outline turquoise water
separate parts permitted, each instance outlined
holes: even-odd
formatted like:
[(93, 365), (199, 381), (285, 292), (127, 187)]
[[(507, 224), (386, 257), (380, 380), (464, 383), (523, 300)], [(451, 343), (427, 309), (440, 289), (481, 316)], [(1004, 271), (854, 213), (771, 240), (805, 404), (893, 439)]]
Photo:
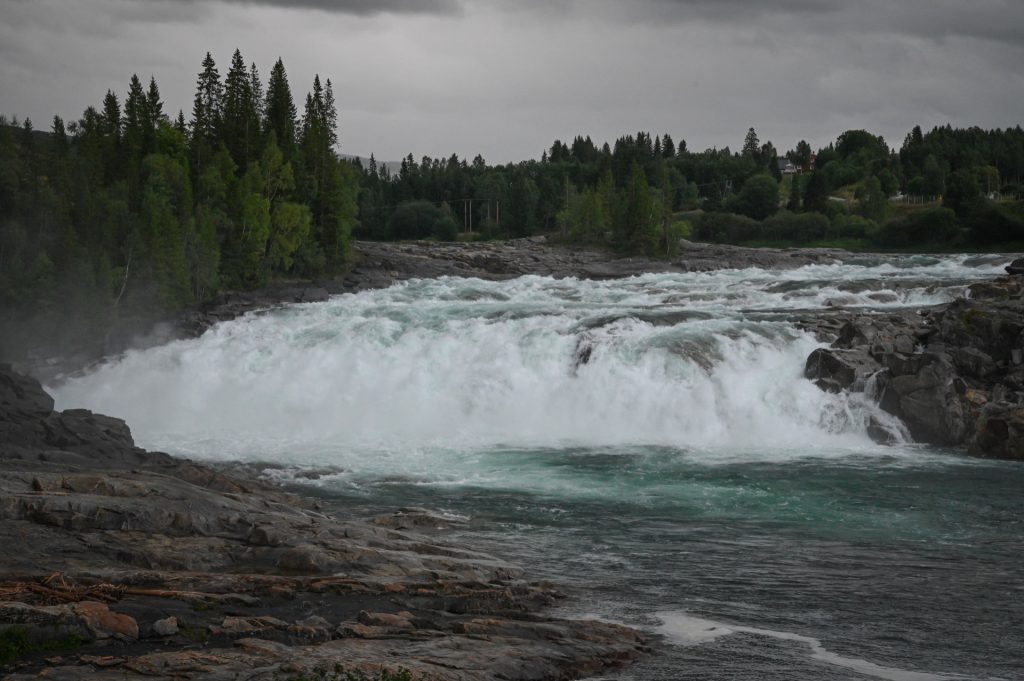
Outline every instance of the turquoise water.
[[(596, 616), (650, 628), (668, 637), (669, 645), (644, 663), (609, 679), (861, 679), (1022, 678), (1024, 674), (1024, 562), (1024, 465), (972, 460), (953, 454), (907, 450), (885, 457), (808, 458), (794, 461), (704, 464), (697, 453), (667, 449), (502, 451), (488, 454), (493, 470), (504, 469), (508, 484), (486, 486), (374, 480), (327, 484), (323, 491), (341, 507), (382, 512), (390, 500), (441, 509), (470, 518), (464, 538), (519, 561), (568, 589), (567, 614)], [(809, 642), (780, 639), (778, 633), (811, 638), (842, 662), (861, 660), (886, 668), (872, 673), (813, 657)], [(742, 631), (706, 640), (709, 627), (757, 627), (765, 632)], [(579, 481), (570, 495), (549, 479)], [(544, 483), (522, 485), (524, 477)]]
[[(200, 338), (129, 354), (54, 388), (59, 407), (82, 406), (127, 418), (140, 445), (213, 461), (241, 461), (264, 465), (268, 475), (323, 496), (342, 513), (380, 513), (411, 505), (437, 509), (466, 519), (455, 537), (489, 550), (565, 587), (560, 614), (602, 617), (646, 628), (661, 641), (651, 659), (611, 677), (619, 679), (1024, 679), (1024, 499), (1024, 464), (976, 460), (916, 445), (890, 417), (901, 444), (881, 447), (865, 435), (868, 419), (888, 419), (864, 395), (826, 395), (803, 378), (804, 361), (821, 342), (796, 328), (793, 319), (838, 305), (885, 311), (934, 304), (963, 294), (968, 283), (994, 277), (1007, 257), (882, 258), (779, 272), (740, 270), (598, 282), (527, 277), (504, 283), (451, 279), (407, 282), (391, 288), (253, 315), (220, 325)], [(295, 475), (315, 468), (318, 481)]]

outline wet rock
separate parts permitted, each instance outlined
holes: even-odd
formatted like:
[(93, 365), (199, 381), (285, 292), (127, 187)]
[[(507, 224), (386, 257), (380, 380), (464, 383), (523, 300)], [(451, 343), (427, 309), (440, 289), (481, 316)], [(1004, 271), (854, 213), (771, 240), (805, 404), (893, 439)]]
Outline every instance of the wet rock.
[(848, 389), (862, 390), (867, 379), (882, 368), (880, 364), (866, 352), (860, 349), (830, 349), (820, 348), (812, 353), (807, 361), (804, 374), (806, 378), (814, 380), (817, 386), (827, 392), (838, 393)]
[(962, 390), (954, 366), (942, 361), (935, 361), (926, 365), (918, 373), (893, 377), (882, 384), (879, 391), (879, 402), (883, 409), (903, 420), (915, 440), (940, 445), (956, 445), (962, 443), (967, 433), (965, 412), (961, 399)]
[(1024, 461), (1024, 405), (1003, 403), (1001, 404), (988, 404), (983, 407), (974, 435), (970, 440), (968, 449), (971, 454), (981, 457), (1020, 460)]
[(55, 678), (69, 681), (159, 678), (201, 678), (205, 681), (290, 677), (337, 665), (374, 674), (402, 659), (415, 674), (440, 681), (576, 679), (630, 661), (647, 652), (643, 639), (633, 630), (608, 624), (543, 618), (542, 612), (559, 595), (548, 586), (524, 581), (522, 569), (466, 546), (442, 541), (435, 536), (461, 524), (460, 519), (413, 507), (368, 520), (334, 518), (323, 513), (312, 503), (267, 485), (134, 447), (124, 423), (88, 412), (48, 412), (38, 384), (0, 368), (9, 388), (0, 419), (0, 543), (19, 548), (0, 555), (0, 625), (24, 626), (33, 641), (84, 640), (81, 655), (52, 657), (4, 679)]
[[(809, 357), (805, 374), (827, 392), (871, 390), (883, 410), (903, 421), (915, 441), (946, 446), (967, 446), (972, 455), (1017, 458), (1017, 409), (1024, 409), (1024, 277), (1010, 276), (971, 285), (968, 298), (914, 312), (872, 314), (838, 311), (798, 322), (826, 342), (831, 338), (833, 347), (816, 351)], [(883, 425), (872, 420), (867, 433), (878, 442), (894, 440)], [(873, 360), (881, 368), (870, 381), (864, 381)]]
[(10, 364), (0, 364), (0, 414), (12, 420), (18, 415), (48, 415), (53, 411), (54, 403), (53, 399), (43, 390), (38, 381), (14, 372)]
[(1019, 275), (1024, 274), (1024, 258), (1020, 258), (1015, 260), (1009, 265), (1005, 267), (1006, 272), (1011, 275)]

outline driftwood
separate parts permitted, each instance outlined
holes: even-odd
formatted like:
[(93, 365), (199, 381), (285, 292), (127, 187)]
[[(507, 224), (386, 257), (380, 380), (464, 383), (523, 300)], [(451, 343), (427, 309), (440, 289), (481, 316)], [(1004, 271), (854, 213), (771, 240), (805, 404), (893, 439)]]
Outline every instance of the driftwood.
[(0, 600), (40, 603), (48, 605), (86, 601), (95, 601), (110, 603), (120, 600), (126, 593), (127, 588), (107, 583), (101, 583), (90, 585), (83, 585), (68, 579), (58, 571), (34, 581), (22, 580), (0, 584)]

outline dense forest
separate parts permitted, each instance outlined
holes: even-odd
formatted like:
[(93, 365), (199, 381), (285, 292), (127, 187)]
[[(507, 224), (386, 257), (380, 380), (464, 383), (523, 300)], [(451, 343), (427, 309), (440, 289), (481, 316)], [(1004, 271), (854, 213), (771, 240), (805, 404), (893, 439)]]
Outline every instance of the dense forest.
[(101, 342), (117, 320), (157, 318), (213, 297), (219, 290), (257, 288), (274, 279), (333, 277), (351, 264), (351, 239), (492, 239), (546, 234), (562, 242), (670, 258), (682, 237), (738, 243), (831, 244), (862, 248), (987, 248), (1024, 241), (1024, 212), (1019, 201), (1024, 170), (1024, 130), (939, 129), (910, 131), (899, 151), (865, 130), (847, 131), (826, 148), (814, 150), (804, 140), (784, 154), (749, 129), (739, 152), (726, 148), (693, 152), (667, 134), (636, 133), (599, 146), (583, 135), (566, 144), (558, 140), (535, 161), (489, 166), (483, 158), (403, 159), (399, 165), (339, 157), (338, 112), (331, 81), (315, 78), (299, 113), (282, 60), (276, 61), (266, 82), (236, 49), (223, 79), (209, 52), (201, 63), (191, 115), (166, 113), (157, 82), (132, 76), (123, 99), (111, 91), (73, 123), (54, 117), (48, 130), (35, 130), (31, 121), (0, 117), (0, 355), (15, 356), (46, 338), (53, 353), (85, 337)]
[(124, 100), (108, 90), (99, 108), (87, 107), (79, 121), (67, 123), (55, 116), (48, 132), (36, 132), (30, 120), (0, 119), (0, 311), (5, 329), (2, 352), (11, 356), (39, 338), (77, 344), (82, 336), (101, 339), (117, 318), (156, 318), (213, 296), (220, 288), (257, 288), (271, 278), (324, 276), (339, 271), (350, 257), (350, 235), (357, 220), (360, 173), (337, 155), (337, 111), (331, 82), (315, 78), (300, 117), (282, 60), (274, 65), (265, 86), (254, 64), (247, 66), (237, 49), (223, 79), (209, 53), (203, 61), (190, 118), (168, 116), (155, 78), (147, 83), (132, 75)]
[(726, 242), (804, 244), (829, 241), (859, 248), (980, 248), (1024, 240), (1024, 214), (1015, 202), (1021, 196), (1024, 173), (1024, 130), (953, 129), (947, 126), (924, 133), (916, 127), (896, 152), (882, 138), (861, 130), (847, 131), (827, 147), (814, 152), (805, 140), (783, 155), (769, 142), (762, 144), (753, 128), (749, 130), (739, 153), (728, 148), (691, 152), (684, 141), (642, 132), (599, 147), (588, 137), (576, 137), (570, 145), (557, 141), (536, 161), (489, 167), (480, 156), (472, 161), (405, 157), (397, 172), (372, 158), (360, 167), (363, 177), (356, 236), (365, 239), (456, 238), (452, 217), (463, 233), (471, 230), (480, 238), (552, 234), (566, 242), (610, 247), (621, 251), (670, 256), (679, 236)]

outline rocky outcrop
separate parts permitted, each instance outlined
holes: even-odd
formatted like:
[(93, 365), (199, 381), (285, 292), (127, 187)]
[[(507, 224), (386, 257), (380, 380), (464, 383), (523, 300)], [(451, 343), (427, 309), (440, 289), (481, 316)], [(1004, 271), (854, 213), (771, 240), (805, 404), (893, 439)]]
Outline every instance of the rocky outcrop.
[(7, 679), (316, 679), (317, 669), (378, 673), (406, 669), (414, 679), (568, 679), (597, 674), (640, 656), (647, 648), (639, 632), (610, 623), (553, 619), (542, 611), (562, 596), (550, 585), (525, 581), (521, 569), (500, 559), (443, 540), (442, 534), (453, 522), (420, 509), (406, 509), (385, 517), (364, 520), (332, 518), (313, 503), (257, 481), (241, 479), (189, 462), (135, 448), (127, 425), (116, 419), (80, 411), (53, 412), (53, 402), (35, 381), (0, 367), (0, 543), (16, 549), (0, 552), (0, 633), (16, 631), (28, 647)]
[(817, 350), (808, 358), (805, 375), (826, 391), (872, 391), (882, 409), (902, 420), (916, 441), (943, 446), (964, 446), (975, 456), (1024, 459), (1024, 276), (1012, 275), (970, 287), (968, 297), (914, 314), (884, 315), (851, 315), (838, 329), (834, 315), (827, 325), (804, 324), (832, 342), (831, 347)]

